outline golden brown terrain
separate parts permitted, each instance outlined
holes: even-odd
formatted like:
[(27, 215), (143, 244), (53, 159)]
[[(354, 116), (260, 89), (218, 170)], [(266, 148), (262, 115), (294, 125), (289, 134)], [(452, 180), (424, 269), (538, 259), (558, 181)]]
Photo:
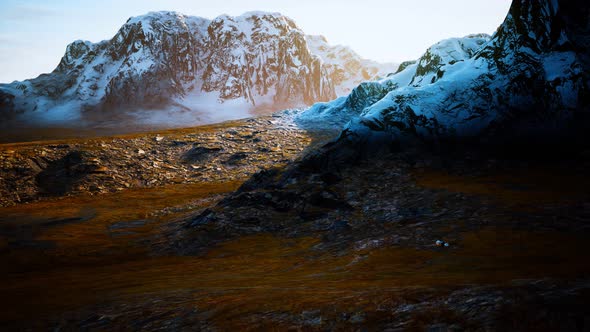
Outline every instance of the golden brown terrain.
[[(141, 134), (0, 145), (3, 185), (0, 219), (1, 299), (0, 326), (4, 330), (311, 330), (417, 330), (440, 331), (479, 330), (582, 330), (590, 328), (590, 313), (585, 305), (590, 298), (590, 265), (587, 258), (590, 212), (590, 178), (585, 164), (552, 163), (524, 164), (511, 161), (442, 167), (433, 156), (417, 162), (402, 155), (381, 156), (339, 170), (336, 174), (308, 174), (283, 186), (249, 186), (233, 193), (259, 169), (279, 168), (278, 174), (309, 148), (332, 138), (334, 133), (302, 131), (271, 117), (203, 127)], [(65, 156), (83, 150), (80, 160), (63, 161)], [(10, 191), (10, 184), (19, 177), (19, 188)], [(208, 210), (216, 219), (206, 219)], [(51, 192), (52, 185), (63, 189)]]

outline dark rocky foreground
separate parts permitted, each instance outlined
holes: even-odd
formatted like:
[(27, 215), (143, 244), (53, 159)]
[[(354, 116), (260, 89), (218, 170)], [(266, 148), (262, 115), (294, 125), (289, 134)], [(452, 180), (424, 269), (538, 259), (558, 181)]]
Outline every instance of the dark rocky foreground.
[[(334, 136), (328, 132), (303, 130), (292, 126), (288, 117), (277, 116), (204, 127), (138, 135), (2, 145), (3, 206), (0, 210), (0, 259), (5, 270), (0, 294), (4, 300), (0, 324), (5, 330), (277, 330), (586, 331), (590, 328), (590, 282), (586, 251), (590, 220), (588, 154), (584, 149), (564, 152), (561, 156), (509, 155), (464, 148), (441, 152), (420, 146), (400, 152), (381, 150), (359, 155), (358, 149), (330, 143), (320, 149), (312, 148)], [(18, 184), (18, 195), (10, 194), (10, 184)]]
[(190, 129), (163, 131), (144, 134), (80, 139), (57, 140), (42, 142), (4, 144), (0, 146), (0, 207), (44, 199), (85, 193), (98, 194), (110, 193), (132, 188), (147, 188), (173, 184), (181, 184), (225, 181), (245, 179), (262, 169), (287, 163), (316, 140), (335, 134), (331, 132), (310, 132), (299, 129), (287, 118), (269, 116)]

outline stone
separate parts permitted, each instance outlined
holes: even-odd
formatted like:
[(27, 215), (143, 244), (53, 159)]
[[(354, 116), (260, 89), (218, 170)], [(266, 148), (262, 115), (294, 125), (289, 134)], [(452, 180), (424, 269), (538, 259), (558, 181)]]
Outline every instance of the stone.
[(243, 152), (239, 152), (232, 155), (224, 162), (225, 164), (234, 165), (238, 164), (248, 157), (248, 153)]
[(210, 148), (208, 147), (203, 147), (197, 146), (185, 152), (181, 157), (182, 160), (186, 162), (197, 162), (204, 161), (211, 158), (218, 153), (224, 149), (217, 147)]
[(109, 168), (105, 166), (100, 166), (98, 167), (91, 172), (93, 173), (105, 173), (109, 171)]

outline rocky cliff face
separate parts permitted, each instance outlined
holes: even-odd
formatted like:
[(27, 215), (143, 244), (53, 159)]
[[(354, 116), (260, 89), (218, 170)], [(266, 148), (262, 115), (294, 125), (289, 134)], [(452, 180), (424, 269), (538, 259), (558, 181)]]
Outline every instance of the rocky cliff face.
[(392, 63), (380, 63), (370, 60), (361, 58), (358, 54), (348, 47), (340, 45), (333, 46), (329, 45), (327, 39), (323, 36), (307, 36), (306, 39), (311, 52), (321, 57), (327, 69), (330, 78), (334, 84), (337, 96), (345, 96), (349, 94), (354, 87), (365, 81), (372, 81), (383, 78), (389, 74), (394, 73), (397, 69), (399, 65)]
[(262, 98), (270, 95), (275, 103), (303, 103), (310, 104), (316, 101), (331, 99), (334, 95), (334, 88), (320, 59), (309, 51), (303, 33), (292, 20), (277, 14), (249, 14), (239, 17), (221, 16), (212, 21), (207, 30), (208, 36), (206, 46), (206, 64), (203, 76), (203, 91), (210, 92), (220, 91), (220, 99), (244, 98), (254, 105)]
[(487, 35), (481, 34), (477, 35), (470, 35), (463, 38), (453, 38), (442, 41), (432, 46), (416, 61), (408, 61), (401, 64), (396, 72), (380, 80), (363, 82), (354, 88), (349, 95), (341, 97), (334, 101), (326, 103), (317, 103), (303, 114), (300, 118), (301, 121), (310, 121), (315, 122), (320, 118), (324, 119), (337, 117), (344, 121), (357, 117), (367, 108), (378, 102), (391, 92), (404, 88), (412, 89), (426, 86), (435, 82), (442, 78), (448, 67), (467, 60), (491, 38)]
[[(92, 116), (100, 118), (103, 113), (116, 114), (142, 109), (171, 109), (190, 112), (198, 108), (206, 109), (228, 107), (247, 109), (269, 105), (273, 107), (302, 106), (335, 98), (335, 88), (343, 81), (334, 79), (336, 69), (327, 63), (331, 61), (345, 62), (336, 55), (328, 61), (323, 59), (326, 55), (308, 44), (309, 39), (292, 20), (278, 13), (252, 12), (236, 17), (224, 15), (212, 20), (182, 15), (174, 12), (157, 12), (129, 19), (111, 40), (95, 43), (76, 41), (69, 45), (60, 63), (54, 71), (26, 81), (0, 85), (0, 116), (42, 121), (56, 120), (61, 121), (78, 120)], [(358, 82), (358, 77), (372, 79), (373, 68), (365, 68), (359, 63), (352, 68), (343, 69), (348, 78)]]
[(208, 20), (185, 16), (169, 12), (162, 12), (129, 19), (112, 39), (95, 44), (85, 41), (76, 41), (70, 44), (56, 69), (52, 73), (42, 75), (35, 79), (0, 86), (2, 90), (14, 96), (14, 107), (1, 113), (22, 114), (24, 119), (39, 120), (78, 120), (85, 111), (121, 110), (130, 107), (158, 107), (171, 102), (176, 97), (183, 96), (190, 87), (190, 83), (197, 79), (202, 62), (201, 56)]
[(587, 19), (590, 5), (575, 5), (562, 1), (537, 1), (515, 0), (506, 19), (489, 41), (483, 36), (471, 36), (465, 39), (444, 41), (434, 46), (415, 64), (405, 64), (405, 69), (382, 81), (357, 87), (348, 98), (313, 107), (303, 118), (338, 113), (358, 115), (343, 132), (342, 139), (356, 141), (378, 137), (398, 141), (418, 137), (427, 140), (474, 138), (485, 140), (508, 140), (516, 138), (530, 139), (567, 136), (588, 126), (588, 113), (590, 105), (589, 47), (590, 27)]

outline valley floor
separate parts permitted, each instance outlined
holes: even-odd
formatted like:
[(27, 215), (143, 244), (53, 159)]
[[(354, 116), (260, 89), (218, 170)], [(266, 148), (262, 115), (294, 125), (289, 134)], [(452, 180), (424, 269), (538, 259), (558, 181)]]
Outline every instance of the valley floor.
[[(0, 327), (4, 330), (342, 330), (439, 331), (486, 330), (585, 331), (590, 330), (590, 267), (587, 248), (590, 235), (589, 161), (534, 161), (492, 159), (466, 155), (445, 158), (429, 153), (382, 154), (336, 170), (315, 170), (283, 186), (263, 185), (252, 175), (262, 169), (275, 169), (264, 177), (279, 178), (299, 156), (335, 137), (336, 131), (313, 131), (297, 128), (288, 118), (278, 116), (228, 122), (204, 127), (120, 136), (0, 145), (0, 263), (5, 271), (0, 277)], [(249, 185), (234, 193), (248, 179)]]

